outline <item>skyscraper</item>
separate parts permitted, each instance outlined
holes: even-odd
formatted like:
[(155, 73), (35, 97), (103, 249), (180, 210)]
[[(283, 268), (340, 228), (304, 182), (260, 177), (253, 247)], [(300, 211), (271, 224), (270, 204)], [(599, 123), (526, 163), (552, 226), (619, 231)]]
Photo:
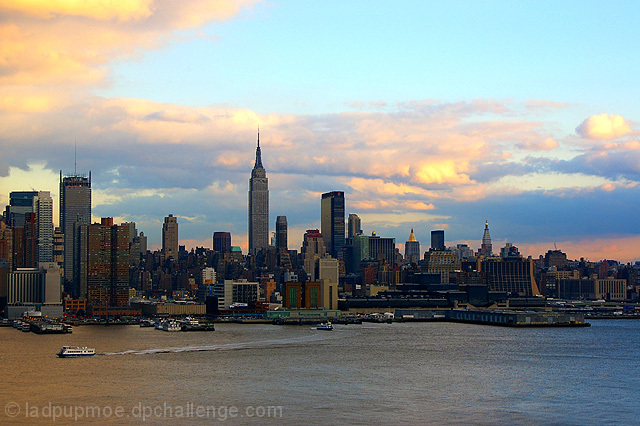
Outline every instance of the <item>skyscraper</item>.
[(54, 262), (53, 247), (53, 237), (54, 233), (53, 218), (53, 202), (49, 191), (39, 191), (35, 200), (34, 211), (36, 215), (37, 254), (37, 263), (47, 263)]
[(220, 253), (231, 252), (231, 236), (230, 232), (224, 232), (216, 231), (213, 235), (213, 250)]
[(281, 248), (287, 251), (288, 247), (287, 220), (286, 216), (277, 216), (276, 223), (276, 247), (280, 249)]
[(88, 225), (91, 221), (91, 171), (88, 176), (76, 174), (63, 176), (62, 171), (60, 171), (60, 225), (64, 241), (64, 255), (63, 265), (65, 282), (74, 284), (74, 288), (70, 288), (74, 295), (77, 296), (77, 281), (75, 278), (76, 269), (79, 261), (79, 234), (78, 227), (82, 225)]
[(413, 229), (412, 227), (408, 241), (405, 244), (405, 259), (407, 263), (413, 263), (417, 264), (421, 258), (420, 249), (420, 243), (416, 240)]
[(171, 257), (177, 260), (178, 258), (179, 243), (178, 234), (178, 227), (177, 218), (170, 214), (169, 216), (164, 218), (164, 221), (162, 231), (162, 250), (165, 260)]
[(9, 196), (10, 200), (9, 204), (6, 209), (6, 217), (7, 225), (13, 228), (20, 227), (24, 227), (25, 221), (25, 214), (34, 212), (35, 199), (39, 196), (37, 191), (12, 191)]
[(348, 238), (353, 238), (354, 236), (362, 234), (361, 224), (361, 220), (357, 214), (349, 214), (348, 219)]
[(252, 170), (249, 182), (248, 203), (248, 234), (249, 254), (254, 255), (260, 250), (265, 249), (269, 243), (269, 231), (268, 227), (269, 215), (269, 203), (268, 180), (266, 173), (261, 160), (261, 151), (259, 143), (259, 131), (258, 134), (255, 164)]
[(336, 191), (322, 194), (321, 205), (321, 229), (326, 249), (332, 257), (336, 258), (342, 255), (342, 250), (345, 244), (345, 205), (344, 192)]
[(23, 230), (23, 252), (22, 267), (29, 268), (35, 268), (37, 265), (37, 252), (36, 213), (25, 213), (25, 220)]
[(445, 241), (444, 230), (433, 230), (435, 231), (431, 231), (431, 249), (436, 250), (445, 250)]
[(525, 259), (521, 257), (517, 257), (498, 258), (488, 257), (477, 261), (477, 271), (487, 271), (489, 291), (497, 291), (506, 292), (510, 294), (515, 293), (521, 296), (527, 297), (536, 296), (540, 294), (535, 278), (535, 267), (532, 258)]
[(488, 227), (488, 221), (486, 221), (485, 224), (484, 234), (483, 234), (481, 247), (478, 251), (479, 256), (491, 256), (492, 254), (492, 245)]
[[(15, 254), (23, 257), (17, 260), (16, 266), (27, 267), (36, 267), (39, 262), (53, 262), (53, 231), (52, 208), (52, 200), (48, 191), (16, 191), (10, 193), (10, 204), (6, 207), (7, 224), (14, 228), (22, 228), (22, 231), (17, 231), (17, 235), (30, 240), (21, 242), (15, 247), (23, 247), (25, 251)], [(28, 223), (25, 217), (30, 217)]]
[(303, 245), (301, 249), (301, 253), (304, 263), (303, 268), (310, 280), (316, 280), (317, 261), (326, 256), (326, 249), (324, 244), (323, 235), (316, 229), (313, 230), (307, 230), (304, 236)]
[(129, 298), (128, 294), (129, 282), (129, 225), (113, 225), (113, 218), (102, 218), (100, 224), (97, 223), (80, 227), (80, 254), (81, 274), (79, 278), (80, 284), (80, 293), (82, 297), (86, 297), (88, 305), (95, 306), (127, 307)]
[(35, 256), (36, 229), (34, 210), (35, 200), (37, 196), (37, 192), (33, 191), (15, 191), (10, 193), (10, 202), (6, 209), (5, 213), (8, 225), (12, 228), (12, 238), (13, 242), (11, 259), (12, 267), (15, 268), (35, 267)]
[(391, 238), (379, 237), (373, 232), (369, 239), (369, 258), (373, 260), (378, 260), (382, 257), (388, 264), (393, 265), (395, 264), (395, 238)]
[(362, 260), (369, 259), (369, 236), (365, 235), (356, 235), (353, 237), (352, 266), (353, 270), (356, 271), (360, 268), (360, 264)]
[(140, 253), (142, 254), (146, 254), (147, 250), (147, 238), (144, 234), (144, 232), (140, 232), (139, 236), (138, 236), (140, 248)]

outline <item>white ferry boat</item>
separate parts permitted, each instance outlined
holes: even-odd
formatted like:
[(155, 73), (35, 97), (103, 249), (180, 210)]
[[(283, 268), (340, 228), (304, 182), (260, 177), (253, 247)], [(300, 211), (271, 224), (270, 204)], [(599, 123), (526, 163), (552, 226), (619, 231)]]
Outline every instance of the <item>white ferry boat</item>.
[(182, 330), (181, 325), (178, 321), (174, 320), (166, 320), (162, 322), (162, 327), (160, 328), (164, 331), (180, 331)]
[(57, 354), (58, 357), (74, 357), (91, 356), (95, 355), (95, 349), (91, 348), (83, 347), (67, 346), (63, 346), (61, 350)]
[(331, 322), (327, 321), (328, 322), (325, 322), (318, 324), (317, 329), (318, 330), (332, 331), (333, 330), (333, 326)]

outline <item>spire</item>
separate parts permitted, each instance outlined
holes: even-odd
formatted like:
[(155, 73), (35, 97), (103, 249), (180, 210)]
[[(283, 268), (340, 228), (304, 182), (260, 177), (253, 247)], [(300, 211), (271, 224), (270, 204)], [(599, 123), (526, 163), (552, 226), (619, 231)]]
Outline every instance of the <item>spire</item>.
[(263, 168), (261, 160), (261, 151), (259, 143), (259, 126), (258, 129), (257, 143), (256, 154), (256, 159), (254, 168), (259, 167)]
[(482, 244), (484, 245), (491, 246), (491, 238), (489, 232), (488, 225), (488, 221), (486, 221), (485, 224), (485, 228), (482, 240)]
[(413, 229), (412, 227), (411, 231), (408, 241), (409, 242), (414, 242), (416, 241)]

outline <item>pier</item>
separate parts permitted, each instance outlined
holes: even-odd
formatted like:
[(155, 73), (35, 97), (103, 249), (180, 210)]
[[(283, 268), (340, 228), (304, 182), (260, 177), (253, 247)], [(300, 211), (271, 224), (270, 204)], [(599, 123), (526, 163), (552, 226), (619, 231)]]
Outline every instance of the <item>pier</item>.
[(396, 317), (405, 321), (437, 321), (456, 322), (487, 325), (515, 327), (587, 327), (591, 325), (584, 320), (584, 314), (578, 313), (566, 313), (531, 311), (482, 310), (470, 309), (455, 309), (447, 311), (437, 311), (403, 310), (396, 313)]

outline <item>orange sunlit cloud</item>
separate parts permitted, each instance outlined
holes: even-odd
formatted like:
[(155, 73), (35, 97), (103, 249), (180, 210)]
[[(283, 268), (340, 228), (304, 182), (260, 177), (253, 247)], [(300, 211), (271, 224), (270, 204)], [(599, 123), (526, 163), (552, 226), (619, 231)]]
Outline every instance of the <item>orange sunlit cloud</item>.
[(548, 137), (543, 140), (535, 140), (527, 141), (517, 144), (518, 148), (534, 151), (548, 151), (557, 148), (559, 145), (559, 143), (551, 137)]
[(185, 2), (141, 0), (137, 1), (97, 0), (10, 1), (0, 0), (0, 11), (6, 19), (0, 26), (0, 64), (3, 69), (0, 84), (30, 85), (61, 84), (78, 87), (90, 84), (103, 84), (108, 70), (101, 68), (110, 61), (124, 57), (132, 57), (140, 54), (139, 49), (153, 49), (168, 42), (173, 30), (195, 28), (208, 21), (230, 19), (242, 9), (253, 6), (257, 0), (204, 0)]
[(422, 165), (416, 175), (419, 181), (426, 184), (435, 183), (452, 183), (458, 185), (473, 183), (468, 174), (464, 173), (464, 172), (468, 171), (468, 163), (452, 160), (445, 160), (447, 161), (434, 162), (430, 162)]
[(115, 19), (121, 21), (137, 20), (145, 18), (149, 16), (153, 13), (152, 8), (153, 0), (128, 0), (126, 1), (118, 0), (23, 0), (18, 2), (9, 0), (0, 0), (0, 8), (17, 11), (24, 14), (46, 19), (54, 18), (61, 15), (85, 17), (103, 21)]
[(383, 194), (387, 196), (392, 195), (401, 195), (412, 194), (426, 196), (431, 196), (435, 195), (431, 191), (427, 191), (422, 188), (405, 184), (398, 184), (391, 182), (387, 182), (381, 179), (352, 178), (344, 182), (347, 185), (357, 192)]

